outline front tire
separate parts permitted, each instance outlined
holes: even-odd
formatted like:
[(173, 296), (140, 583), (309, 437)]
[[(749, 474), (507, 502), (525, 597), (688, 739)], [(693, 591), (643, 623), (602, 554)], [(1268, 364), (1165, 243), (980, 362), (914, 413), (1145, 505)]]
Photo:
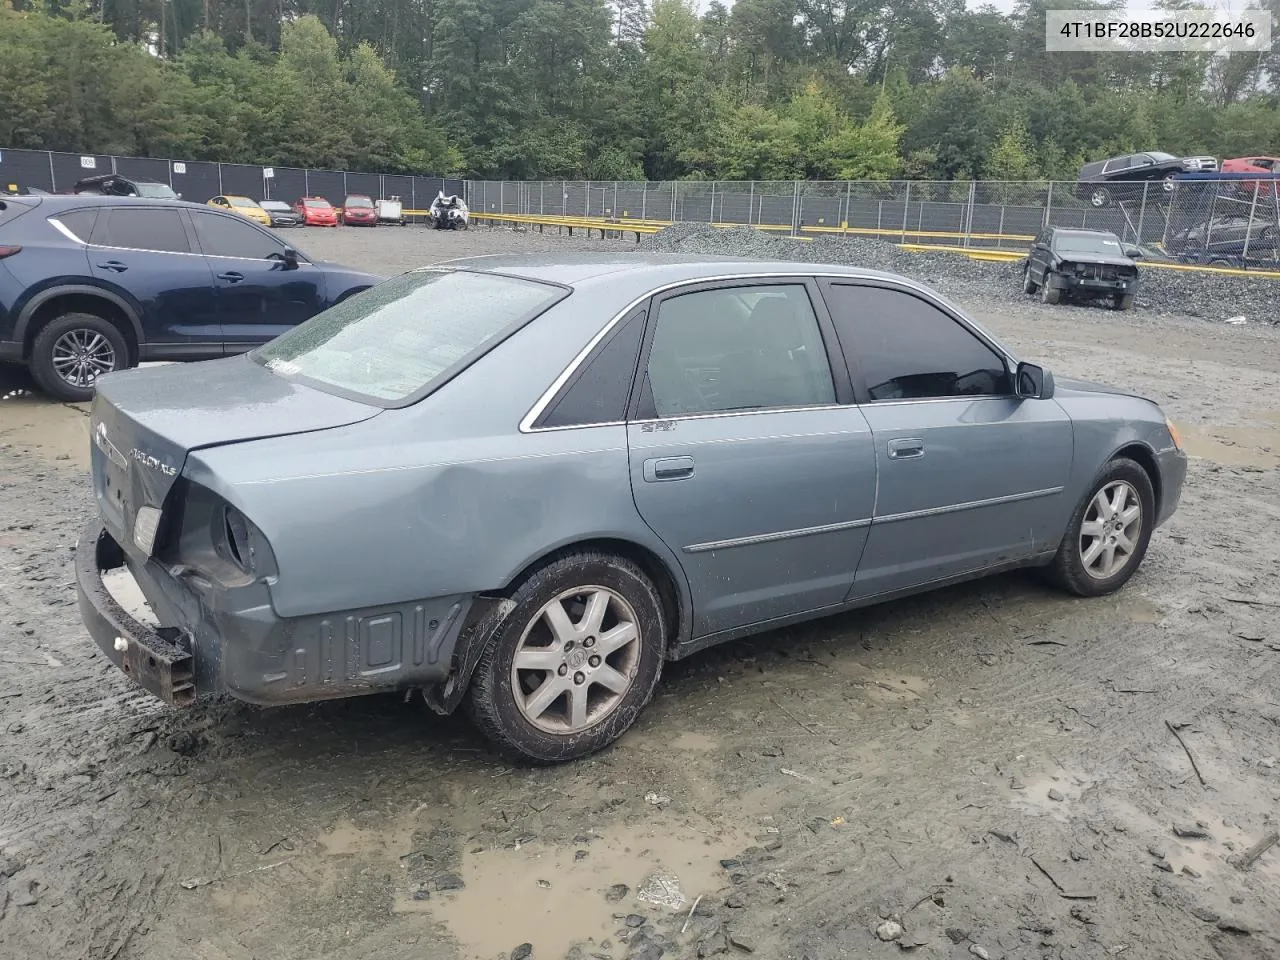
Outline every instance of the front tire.
[(1046, 270), (1043, 278), (1043, 282), (1040, 289), (1041, 299), (1042, 302), (1049, 305), (1054, 305), (1059, 303), (1061, 299), (1061, 289), (1052, 286), (1052, 279), (1054, 275), (1052, 271)]
[(1132, 308), (1134, 300), (1134, 294), (1117, 295), (1114, 299), (1114, 309), (1121, 311), (1127, 311)]
[(1033, 294), (1037, 291), (1037, 286), (1031, 275), (1030, 266), (1024, 267), (1023, 288), (1024, 294)]
[(515, 606), (494, 631), (478, 663), (469, 690), (469, 711), (478, 728), (502, 753), (519, 760), (542, 764), (574, 760), (604, 748), (626, 732), (651, 697), (660, 675), (666, 640), (666, 621), (661, 600), (651, 580), (632, 562), (610, 554), (591, 551), (563, 555), (530, 574), (510, 597)]
[(33, 342), (30, 363), (31, 375), (41, 389), (52, 397), (65, 402), (84, 402), (93, 398), (95, 382), (100, 376), (129, 366), (128, 345), (118, 328), (100, 316), (84, 313), (65, 313), (45, 325), (37, 334)]
[(1138, 462), (1118, 456), (1107, 464), (1073, 514), (1062, 542), (1049, 568), (1050, 577), (1061, 588), (1078, 596), (1095, 597), (1107, 595), (1121, 588), (1138, 569), (1146, 553), (1155, 519), (1154, 493), (1151, 478)]

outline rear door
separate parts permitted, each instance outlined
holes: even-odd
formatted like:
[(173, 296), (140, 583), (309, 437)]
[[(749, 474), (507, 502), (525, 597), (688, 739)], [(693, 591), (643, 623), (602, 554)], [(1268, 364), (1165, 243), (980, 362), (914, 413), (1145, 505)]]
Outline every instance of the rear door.
[(270, 340), (314, 315), (326, 306), (323, 272), (300, 256), (297, 269), (289, 269), (284, 260), (286, 245), (268, 231), (235, 214), (225, 214), (211, 210), (191, 210), (197, 238), (214, 277), (224, 351), (229, 354), (239, 353)]
[(641, 517), (680, 559), (692, 592), (695, 639), (838, 604), (849, 590), (869, 524), (875, 491), (875, 458), (866, 421), (851, 400), (847, 377), (814, 281), (794, 277), (688, 287), (657, 298), (651, 310), (628, 431), (632, 492)]
[(113, 206), (102, 209), (94, 225), (88, 250), (89, 267), (97, 283), (119, 292), (138, 305), (145, 343), (140, 344), (143, 359), (198, 359), (221, 354), (221, 335), (213, 276), (204, 258), (193, 245), (184, 209), (150, 205), (137, 207)]
[(823, 288), (873, 441), (879, 476), (875, 513), (851, 596), (862, 600), (1016, 561), (1054, 548), (1063, 509), (1064, 486), (1073, 461), (1073, 424), (1055, 401), (1017, 398), (1005, 358), (968, 325), (922, 293), (887, 283), (830, 281)]

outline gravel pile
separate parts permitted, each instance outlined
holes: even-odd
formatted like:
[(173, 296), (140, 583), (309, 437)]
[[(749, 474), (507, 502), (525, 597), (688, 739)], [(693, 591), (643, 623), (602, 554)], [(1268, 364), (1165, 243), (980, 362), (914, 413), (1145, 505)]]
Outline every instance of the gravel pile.
[[(850, 264), (897, 273), (928, 283), (945, 294), (970, 301), (1026, 305), (1036, 302), (1021, 292), (1021, 262), (1005, 263), (974, 260), (959, 254), (903, 251), (893, 242), (860, 237), (823, 236), (806, 243), (744, 226), (717, 228), (704, 224), (678, 223), (642, 240), (640, 250), (820, 263)], [(1249, 323), (1280, 321), (1280, 281), (1172, 270), (1144, 269), (1136, 307), (1160, 314), (1179, 314), (1218, 322), (1244, 315)]]

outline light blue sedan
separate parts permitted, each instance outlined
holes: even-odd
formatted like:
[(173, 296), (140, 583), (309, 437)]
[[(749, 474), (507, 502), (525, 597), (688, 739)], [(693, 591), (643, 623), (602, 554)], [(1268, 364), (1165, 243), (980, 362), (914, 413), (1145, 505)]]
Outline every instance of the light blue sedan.
[[(1156, 404), (1116, 389), (1062, 380), (1013, 356), (955, 306), (911, 279), (848, 267), (625, 254), (468, 259), (404, 274), (334, 307), (244, 357), (105, 376), (92, 406), (93, 476), (99, 511), (78, 545), (78, 586), (83, 620), (105, 654), (148, 690), (179, 707), (215, 691), (267, 705), (395, 690), (421, 691), (429, 707), (446, 714), (463, 704), (502, 751), (538, 763), (582, 757), (621, 736), (651, 697), (663, 664), (729, 639), (1012, 568), (1038, 566), (1071, 593), (1097, 597), (1119, 589), (1139, 568), (1153, 530), (1175, 512), (1187, 468), (1177, 433)], [(147, 624), (127, 614), (104, 583), (104, 572), (127, 567), (155, 614)]]

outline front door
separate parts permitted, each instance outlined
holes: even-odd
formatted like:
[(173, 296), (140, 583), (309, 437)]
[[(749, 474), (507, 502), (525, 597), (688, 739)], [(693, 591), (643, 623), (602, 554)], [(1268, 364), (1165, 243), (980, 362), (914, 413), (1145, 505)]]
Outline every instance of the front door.
[(191, 210), (199, 243), (214, 274), (225, 353), (231, 354), (242, 352), (270, 340), (321, 311), (325, 305), (324, 276), (317, 267), (300, 257), (297, 268), (291, 270), (284, 261), (285, 245), (268, 231), (235, 214), (225, 214), (210, 210)]
[(642, 518), (681, 560), (692, 592), (695, 639), (841, 603), (850, 587), (867, 532), (875, 495), (875, 459), (868, 425), (846, 389), (832, 375), (833, 358), (840, 377), (847, 377), (815, 285), (798, 277), (688, 288), (659, 299), (651, 316), (628, 440), (633, 496)]
[(879, 473), (875, 514), (851, 598), (865, 599), (993, 567), (1050, 550), (1064, 510), (1064, 488), (1073, 460), (1073, 424), (1056, 401), (1017, 398), (1006, 358), (971, 327), (924, 294), (890, 285), (831, 282), (823, 287), (871, 434)]
[(97, 283), (137, 305), (144, 339), (139, 345), (142, 360), (175, 359), (193, 360), (220, 355), (221, 338), (213, 276), (205, 260), (192, 246), (183, 212), (180, 208), (111, 206), (102, 210), (94, 225), (87, 251), (90, 270)]

